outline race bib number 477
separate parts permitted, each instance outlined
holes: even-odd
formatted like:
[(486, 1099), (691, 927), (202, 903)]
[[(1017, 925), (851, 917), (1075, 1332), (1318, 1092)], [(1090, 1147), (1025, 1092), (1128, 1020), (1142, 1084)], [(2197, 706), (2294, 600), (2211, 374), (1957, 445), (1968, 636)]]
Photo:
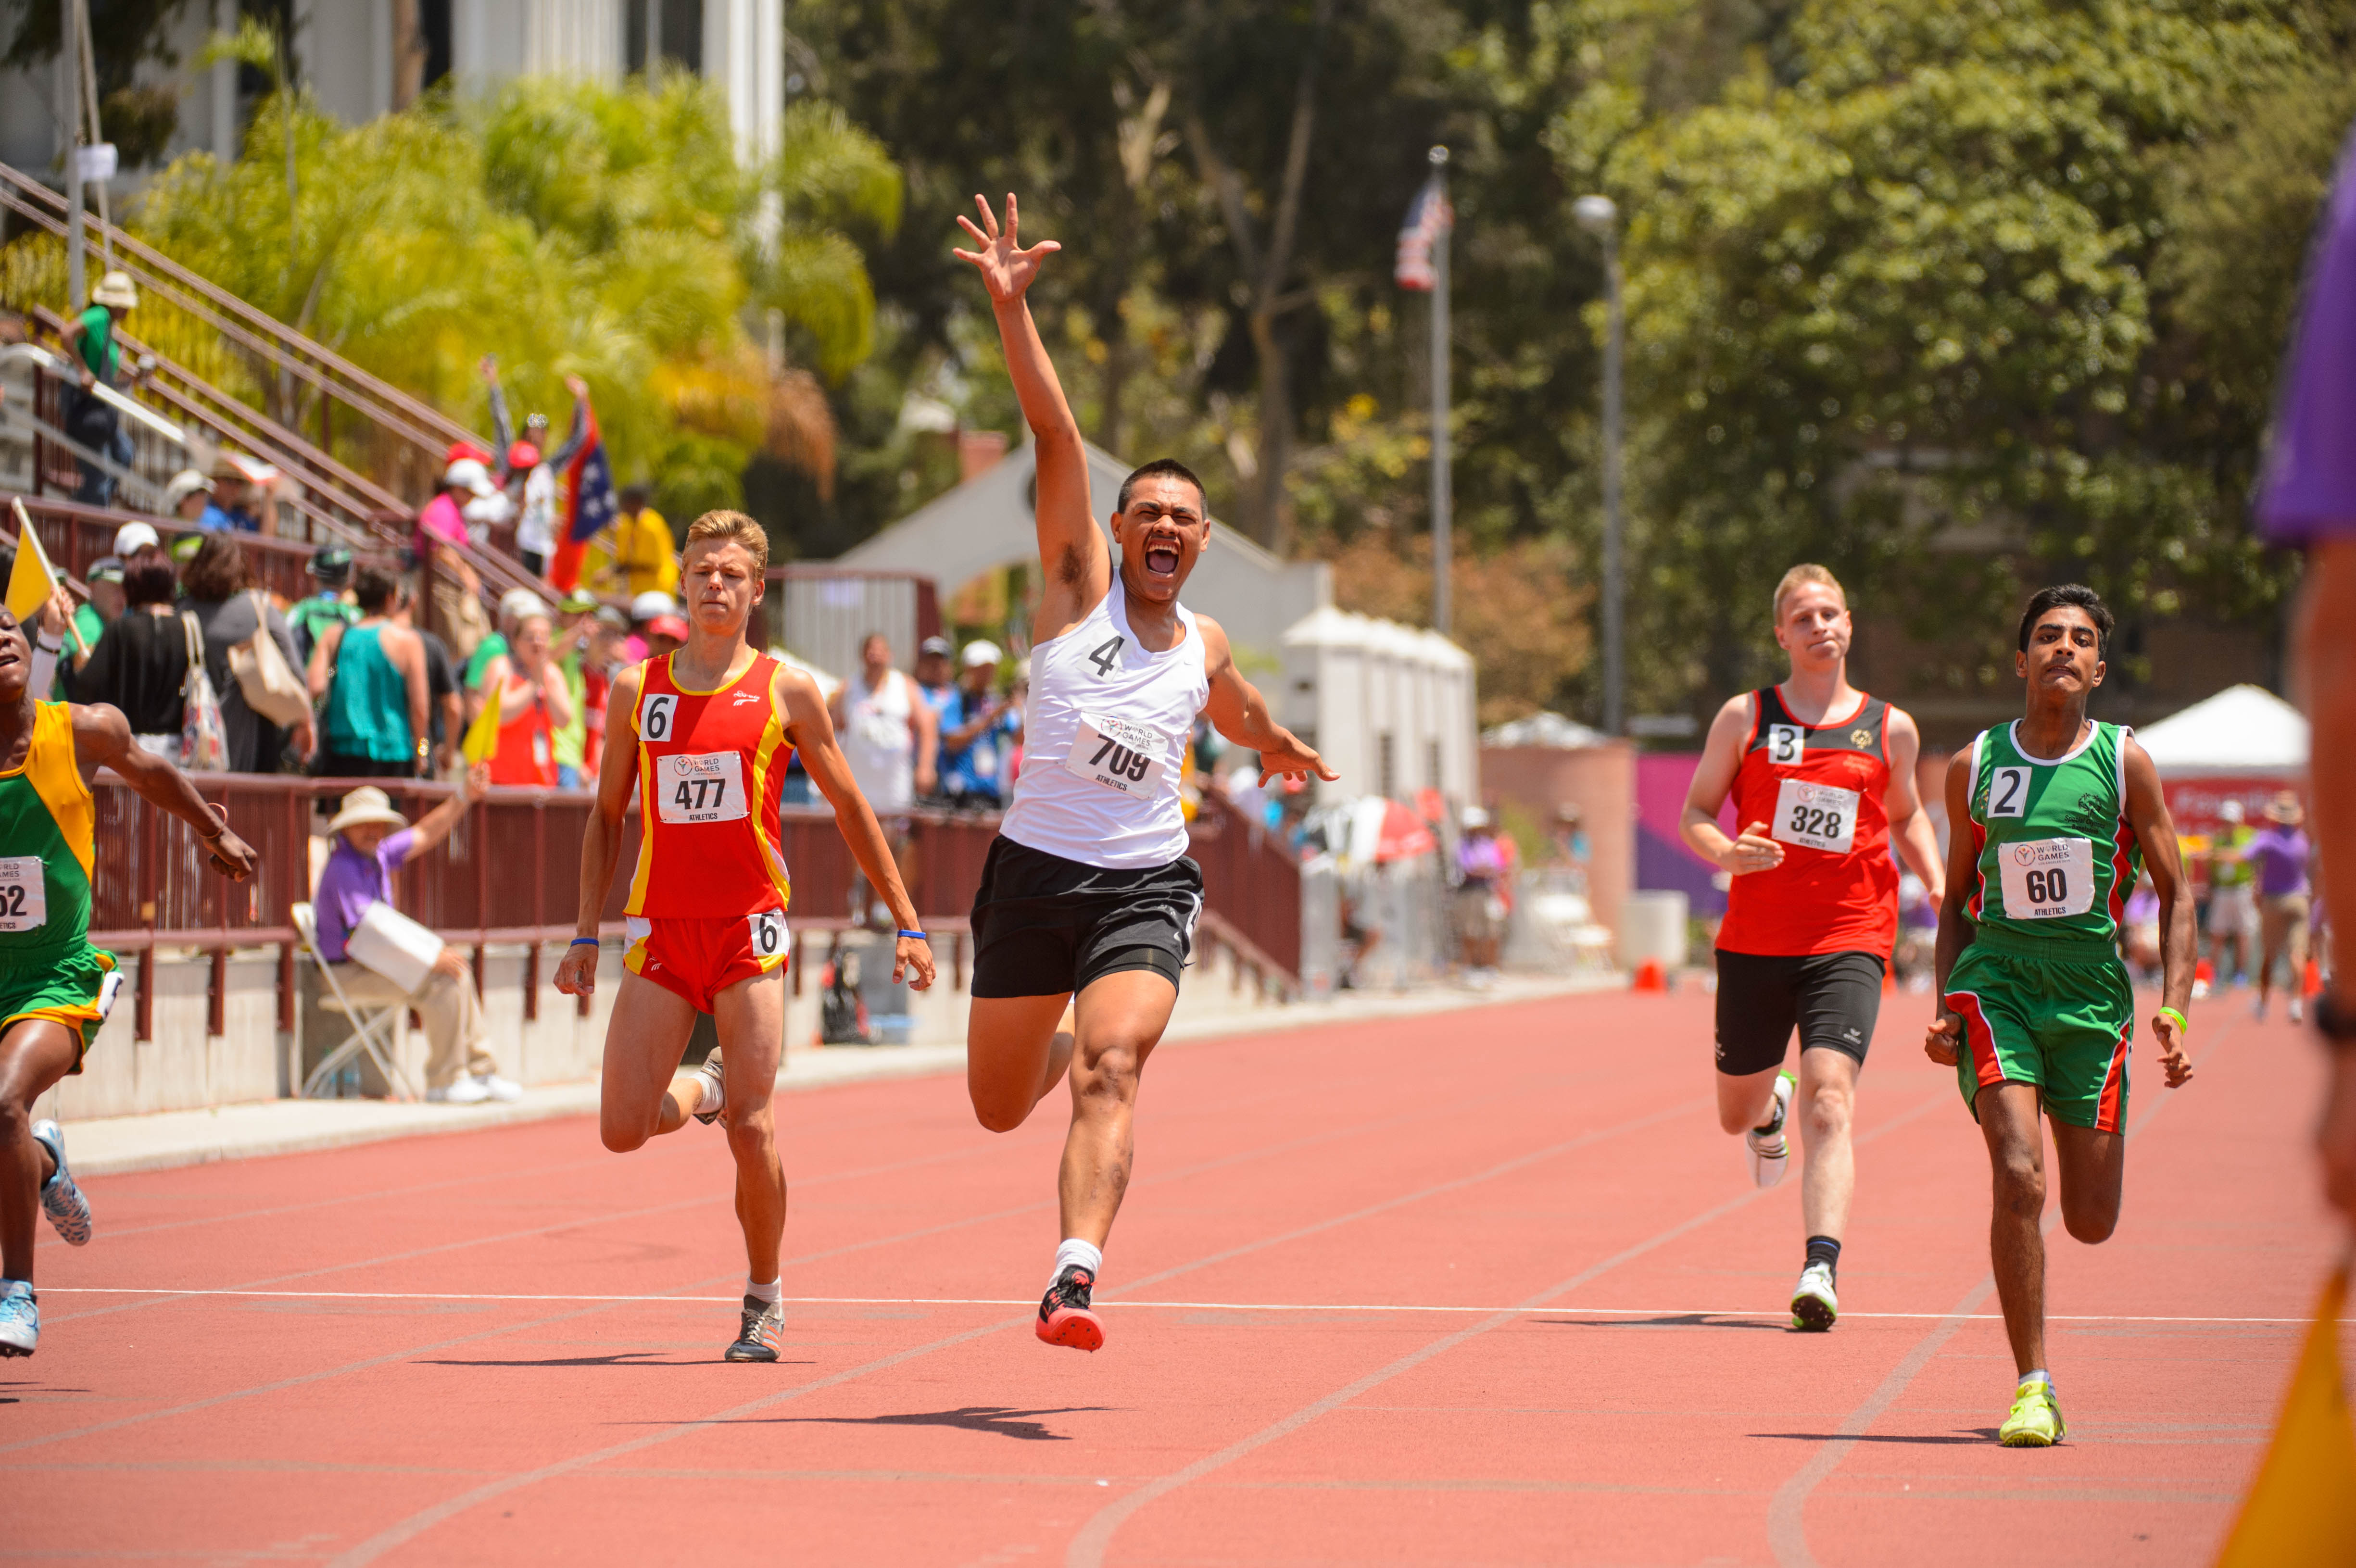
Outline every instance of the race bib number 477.
[(1168, 739), (1157, 731), (1120, 720), (1084, 715), (1072, 748), (1064, 762), (1067, 771), (1093, 784), (1130, 795), (1148, 797), (1157, 793), (1168, 769)]
[(739, 752), (733, 751), (701, 754), (668, 754), (656, 760), (657, 797), (660, 821), (680, 824), (702, 824), (741, 819), (748, 815)]

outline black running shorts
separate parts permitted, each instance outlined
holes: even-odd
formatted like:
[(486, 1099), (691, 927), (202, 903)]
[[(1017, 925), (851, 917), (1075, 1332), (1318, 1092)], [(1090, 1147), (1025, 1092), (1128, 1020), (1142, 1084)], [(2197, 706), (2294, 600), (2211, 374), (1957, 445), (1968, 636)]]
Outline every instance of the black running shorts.
[(1839, 1051), (1863, 1064), (1875, 1026), (1886, 965), (1881, 955), (1855, 950), (1804, 955), (1754, 955), (1719, 950), (1717, 954), (1716, 1059), (1719, 1072), (1741, 1077), (1781, 1067), (1796, 1025), (1802, 1050), (1819, 1047)]
[(1145, 969), (1162, 974), (1175, 986), (1190, 955), (1194, 928), (1202, 908), (1202, 878), (1198, 865), (1184, 856), (1165, 866), (1123, 870), (1094, 867), (1023, 846), (1001, 836), (989, 849), (970, 921), (977, 948), (970, 995), (976, 997), (1017, 997), (1075, 993), (1106, 974)]

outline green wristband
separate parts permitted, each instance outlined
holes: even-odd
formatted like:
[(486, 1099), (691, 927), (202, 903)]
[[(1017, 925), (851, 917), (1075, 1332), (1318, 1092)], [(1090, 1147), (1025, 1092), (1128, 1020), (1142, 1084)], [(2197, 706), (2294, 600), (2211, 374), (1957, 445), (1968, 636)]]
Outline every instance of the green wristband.
[(2189, 1034), (2189, 1021), (2184, 1014), (2173, 1007), (2163, 1006), (2157, 1010), (2159, 1016), (2172, 1019), (2175, 1023), (2179, 1035)]

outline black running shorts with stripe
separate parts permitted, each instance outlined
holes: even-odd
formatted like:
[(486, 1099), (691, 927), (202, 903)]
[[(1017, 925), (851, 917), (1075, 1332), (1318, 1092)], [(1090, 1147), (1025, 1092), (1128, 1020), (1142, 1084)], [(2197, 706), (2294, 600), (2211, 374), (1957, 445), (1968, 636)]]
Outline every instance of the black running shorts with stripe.
[(1202, 908), (1202, 876), (1197, 863), (1184, 857), (1164, 866), (1125, 870), (1094, 867), (1023, 846), (1001, 836), (992, 841), (970, 919), (977, 952), (970, 995), (976, 997), (1033, 997), (1076, 992), (1105, 975), (1142, 969), (1164, 975), (1174, 987), (1190, 957), (1194, 928)]

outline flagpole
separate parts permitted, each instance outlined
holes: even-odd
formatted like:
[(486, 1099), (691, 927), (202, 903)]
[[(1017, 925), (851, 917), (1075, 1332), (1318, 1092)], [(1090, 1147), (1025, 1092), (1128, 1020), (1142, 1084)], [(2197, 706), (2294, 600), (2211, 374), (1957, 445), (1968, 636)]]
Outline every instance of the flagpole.
[[(1430, 314), (1431, 410), (1431, 518), (1433, 561), (1433, 625), (1443, 636), (1451, 634), (1452, 615), (1452, 488), (1451, 475), (1451, 445), (1450, 389), (1450, 257), (1452, 220), (1442, 216), (1432, 246), (1432, 303)], [(1447, 147), (1440, 145), (1429, 150), (1434, 197), (1445, 216)]]

